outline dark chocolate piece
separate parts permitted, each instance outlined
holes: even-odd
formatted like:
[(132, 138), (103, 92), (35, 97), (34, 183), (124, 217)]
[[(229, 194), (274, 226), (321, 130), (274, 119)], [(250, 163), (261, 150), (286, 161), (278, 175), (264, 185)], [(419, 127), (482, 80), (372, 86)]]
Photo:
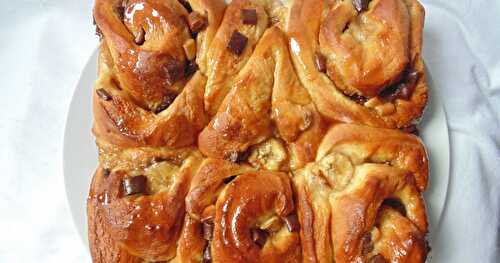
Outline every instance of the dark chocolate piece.
[(211, 254), (210, 243), (207, 243), (207, 244), (204, 249), (203, 254), (203, 261), (201, 262), (205, 263), (209, 263), (212, 262), (212, 258)]
[(255, 9), (241, 9), (241, 16), (243, 24), (250, 25), (256, 25), (258, 20), (257, 13)]
[(167, 60), (163, 67), (165, 80), (168, 86), (169, 85), (170, 86), (183, 77), (184, 77), (185, 67), (184, 63), (180, 63), (176, 60), (172, 58), (172, 59)]
[(155, 113), (156, 114), (157, 114), (168, 108), (174, 101), (176, 97), (176, 94), (167, 94), (164, 98), (164, 99), (161, 104), (156, 107), (154, 111)]
[(203, 238), (208, 241), (211, 241), (213, 238), (214, 225), (213, 222), (206, 220), (208, 221), (206, 221), (202, 223), (203, 229)]
[(105, 90), (106, 89), (100, 88), (96, 90), (96, 93), (102, 100), (107, 101), (111, 100), (112, 98), (112, 96)]
[(283, 219), (286, 225), (288, 230), (291, 232), (298, 232), (300, 228), (300, 226), (297, 215), (295, 214), (291, 214)]
[(135, 38), (135, 40), (134, 40), (137, 45), (142, 45), (145, 41), (145, 30), (141, 27), (138, 33)]
[(318, 71), (325, 73), (327, 69), (326, 66), (326, 58), (320, 53), (316, 52), (315, 55), (315, 65)]
[(199, 68), (195, 60), (194, 59), (190, 61), (188, 61), (185, 72), (185, 76), (190, 76), (194, 74)]
[(259, 228), (256, 228), (251, 230), (251, 236), (252, 240), (255, 244), (261, 248), (265, 245), (266, 241), (267, 241), (268, 235), (267, 231), (263, 230)]
[(197, 33), (205, 29), (208, 25), (208, 20), (206, 17), (195, 11), (193, 12), (191, 12), (188, 16), (188, 24), (190, 29), (192, 33)]
[(147, 177), (142, 175), (137, 176), (129, 177), (124, 178), (122, 182), (124, 194), (125, 196), (137, 194), (145, 194), (147, 190)]
[(361, 95), (355, 94), (351, 95), (348, 95), (349, 98), (359, 104), (364, 104), (367, 100), (367, 98)]
[(355, 8), (358, 13), (362, 12), (368, 9), (368, 7), (370, 0), (354, 0), (352, 1)]
[(230, 40), (227, 46), (227, 47), (233, 54), (240, 55), (242, 54), (247, 44), (248, 38), (242, 34), (237, 31), (234, 31), (231, 36)]

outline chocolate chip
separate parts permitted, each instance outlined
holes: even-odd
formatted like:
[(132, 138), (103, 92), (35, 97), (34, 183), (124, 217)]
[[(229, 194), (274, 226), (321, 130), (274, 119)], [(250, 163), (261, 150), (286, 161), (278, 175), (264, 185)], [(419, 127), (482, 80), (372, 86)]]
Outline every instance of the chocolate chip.
[(359, 104), (364, 104), (367, 100), (367, 98), (361, 95), (355, 94), (351, 95), (348, 95), (349, 98)]
[(414, 71), (407, 74), (407, 75), (404, 82), (399, 85), (398, 99), (399, 98), (405, 100), (409, 100), (415, 89), (416, 85), (417, 82), (420, 76), (419, 72)]
[(213, 238), (214, 225), (213, 222), (209, 221), (206, 221), (202, 223), (203, 227), (203, 238), (208, 241), (211, 241)]
[(227, 47), (232, 53), (237, 55), (241, 55), (247, 44), (248, 38), (242, 34), (237, 31), (234, 31), (231, 36), (230, 40), (227, 46)]
[(401, 214), (405, 216), (406, 216), (406, 209), (404, 205), (402, 204), (400, 200), (392, 198), (388, 198), (390, 199), (385, 199), (382, 204), (383, 205), (388, 206), (396, 210)]
[(325, 73), (326, 71), (326, 58), (320, 53), (316, 52), (315, 55), (315, 65), (318, 71)]
[(175, 94), (166, 94), (161, 104), (159, 105), (154, 109), (154, 113), (157, 114), (168, 108), (174, 101), (177, 95)]
[(368, 263), (387, 263), (386, 259), (382, 256), (382, 255), (378, 254), (369, 259)]
[(401, 128), (401, 132), (402, 131), (406, 133), (413, 134), (417, 136), (419, 136), (419, 132), (417, 126), (415, 125), (411, 125)]
[(241, 16), (243, 24), (250, 25), (256, 25), (258, 20), (257, 13), (255, 9), (241, 9)]
[(238, 176), (236, 175), (234, 175), (223, 179), (223, 183), (226, 184), (228, 184), (232, 181)]
[(146, 193), (147, 177), (146, 177), (142, 175), (138, 175), (140, 176), (136, 176), (124, 178), (122, 183), (125, 196), (137, 194), (142, 194)]
[(192, 12), (192, 8), (188, 1), (184, 0), (179, 0), (180, 4), (181, 3), (188, 13), (191, 13)]
[(300, 226), (297, 215), (295, 214), (291, 214), (283, 219), (286, 225), (288, 230), (291, 232), (298, 232), (300, 228)]
[(145, 41), (145, 30), (141, 27), (138, 33), (135, 38), (135, 43), (138, 45), (142, 45)]
[(206, 17), (195, 11), (193, 12), (191, 12), (188, 16), (188, 24), (191, 31), (191, 32), (196, 33), (197, 33), (205, 29), (208, 25), (208, 20)]
[(414, 92), (417, 82), (420, 76), (420, 73), (416, 71), (411, 71), (404, 74), (405, 76), (403, 80), (399, 83), (390, 86), (386, 88), (380, 92), (379, 97), (387, 101), (393, 101), (397, 99), (409, 100)]
[(110, 174), (110, 170), (105, 168), (104, 170), (103, 168), (103, 175), (104, 177), (108, 177)]
[(373, 247), (373, 243), (371, 239), (371, 233), (367, 232), (361, 239), (361, 251), (362, 255), (366, 255), (373, 250), (374, 246)]
[(355, 8), (358, 13), (362, 12), (368, 9), (368, 7), (370, 0), (354, 0), (352, 1)]
[(184, 76), (185, 68), (185, 67), (184, 63), (181, 63), (175, 59), (171, 59), (167, 60), (163, 67), (164, 75), (166, 83), (170, 86), (180, 79)]
[(203, 261), (201, 262), (205, 263), (209, 263), (212, 262), (212, 258), (211, 254), (210, 243), (207, 243), (207, 244), (204, 249), (203, 254)]
[(399, 87), (399, 85), (391, 85), (383, 90), (379, 93), (379, 97), (387, 101), (394, 101), (398, 96), (397, 92)]
[(265, 245), (266, 242), (268, 237), (268, 233), (265, 231), (261, 229), (257, 228), (251, 230), (251, 236), (252, 240), (255, 244), (261, 248)]
[(112, 98), (112, 96), (105, 90), (106, 89), (100, 88), (96, 90), (96, 93), (102, 100), (107, 101), (111, 100)]
[(190, 60), (192, 61), (188, 61), (185, 72), (185, 76), (190, 76), (194, 74), (199, 68), (195, 60)]

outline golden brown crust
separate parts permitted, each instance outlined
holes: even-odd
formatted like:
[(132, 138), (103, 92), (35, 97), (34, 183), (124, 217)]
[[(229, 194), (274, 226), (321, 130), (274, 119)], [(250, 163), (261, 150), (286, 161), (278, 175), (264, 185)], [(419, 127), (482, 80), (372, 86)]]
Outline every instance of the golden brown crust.
[[(255, 171), (249, 167), (241, 166), (225, 161), (214, 159), (207, 159), (202, 165), (198, 173), (194, 179), (192, 188), (186, 199), (187, 210), (191, 217), (204, 221), (208, 218), (212, 218), (214, 226), (213, 237), (209, 244), (214, 262), (301, 262), (299, 237), (298, 232), (289, 231), (283, 219), (294, 214), (293, 196), (289, 178), (286, 174), (278, 172), (262, 171)], [(267, 237), (262, 243), (252, 242), (252, 232), (256, 229), (267, 232)], [(273, 219), (276, 223), (272, 228), (268, 228), (266, 223)]]
[(298, 80), (295, 74), (289, 57), (284, 35), (278, 27), (272, 27), (265, 31), (254, 52), (235, 80), (235, 84), (225, 98), (217, 113), (207, 127), (200, 133), (198, 143), (201, 152), (208, 156), (216, 158), (224, 158), (232, 152), (244, 152), (251, 146), (262, 142), (273, 136), (274, 126), (281, 139), (291, 144), (293, 156), (297, 159), (295, 166), (299, 167), (305, 163), (312, 160), (310, 152), (314, 152), (320, 142), (313, 139), (309, 140), (304, 138), (320, 138), (324, 132), (322, 121), (307, 93)]
[[(167, 162), (156, 163), (141, 171), (109, 170), (105, 172), (100, 168), (93, 181), (89, 195), (89, 215), (93, 214), (97, 217), (90, 216), (91, 228), (107, 232), (112, 238), (113, 243), (121, 249), (117, 257), (114, 253), (108, 253), (101, 255), (104, 262), (113, 262), (113, 258), (120, 257), (120, 255), (134, 256), (153, 261), (169, 260), (175, 256), (176, 245), (184, 217), (184, 198), (187, 194), (192, 176), (196, 173), (200, 157), (194, 154), (178, 165)], [(148, 184), (147, 193), (127, 196), (123, 183), (124, 179), (136, 176), (143, 173), (147, 178)], [(105, 244), (99, 243), (100, 237), (95, 235), (95, 231), (90, 231), (89, 238), (96, 253), (100, 250), (105, 251), (109, 249)]]
[[(301, 224), (301, 239), (304, 258), (305, 262), (365, 262), (376, 255), (380, 255), (390, 262), (423, 262), (427, 254), (425, 236), (428, 227), (424, 203), (415, 181), (416, 173), (427, 172), (427, 156), (417, 148), (423, 148), (414, 136), (391, 130), (384, 130), (348, 124), (338, 124), (331, 128), (321, 145), (315, 162), (296, 172), (293, 179), (298, 201), (298, 213)], [(380, 133), (387, 133), (387, 144), (382, 144), (376, 140)], [(415, 148), (413, 153), (404, 152), (406, 147)], [(388, 206), (391, 200), (400, 206)], [(362, 134), (367, 138), (359, 138), (358, 134)], [(396, 251), (406, 251), (402, 255)], [(399, 137), (397, 141), (393, 141), (394, 137)], [(405, 211), (399, 213), (398, 208)]]
[(419, 138), (390, 128), (404, 128), (421, 115), (427, 99), (427, 89), (421, 55), (424, 8), (415, 0), (372, 0), (366, 10), (356, 11), (352, 1), (295, 0), (288, 3), (278, 0), (235, 0), (226, 6), (223, 0), (95, 0), (94, 16), (97, 28), (102, 38), (99, 56), (99, 76), (93, 91), (94, 134), (99, 151), (99, 165), (91, 186), (87, 206), (90, 248), (94, 262), (379, 262), (424, 262), (427, 255), (426, 241), (427, 221), (422, 195), (428, 184), (428, 163), (426, 151)]
[[(331, 120), (369, 125), (378, 127), (401, 128), (409, 125), (421, 116), (427, 101), (427, 88), (424, 69), (421, 57), (421, 44), (424, 10), (416, 0), (371, 0), (368, 10), (358, 14), (351, 1), (332, 1), (297, 0), (292, 4), (288, 28), (292, 56), (297, 73), (304, 85), (308, 90), (320, 112)], [(385, 98), (397, 91), (400, 82), (409, 86), (407, 98), (398, 97), (390, 100)], [(314, 60), (319, 56), (325, 60), (325, 74), (319, 71)], [(409, 80), (409, 73), (419, 74), (415, 79)], [(355, 96), (357, 100), (351, 100), (348, 96)]]

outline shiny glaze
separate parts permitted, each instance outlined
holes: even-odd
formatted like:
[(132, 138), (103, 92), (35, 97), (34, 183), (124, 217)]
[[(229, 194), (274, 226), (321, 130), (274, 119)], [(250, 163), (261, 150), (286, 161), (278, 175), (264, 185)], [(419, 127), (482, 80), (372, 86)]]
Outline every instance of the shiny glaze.
[[(157, 261), (170, 259), (175, 255), (176, 243), (180, 233), (184, 216), (184, 197), (187, 193), (190, 179), (198, 164), (197, 157), (192, 157), (184, 162), (178, 173), (172, 175), (175, 179), (168, 182), (167, 189), (154, 193), (149, 186), (149, 193), (130, 196), (124, 196), (122, 181), (125, 176), (132, 176), (122, 171), (113, 172), (106, 177), (101, 176), (94, 181), (92, 189), (89, 195), (89, 204), (95, 205), (98, 212), (102, 213), (109, 225), (109, 231), (115, 241), (122, 246), (131, 254), (145, 259)], [(147, 180), (152, 184), (154, 176)]]
[[(180, 93), (182, 83), (169, 85), (164, 69), (165, 64), (175, 62), (183, 66), (186, 62), (185, 56), (182, 46), (187, 39), (191, 38), (188, 28), (183, 17), (188, 14), (176, 0), (171, 0), (160, 3), (154, 1), (138, 0), (130, 0), (125, 8), (124, 19), (120, 21), (120, 17), (114, 10), (113, 1), (105, 0), (97, 0), (94, 15), (97, 23), (104, 35), (104, 39), (110, 48), (112, 57), (116, 66), (120, 88), (126, 90), (140, 106), (149, 109), (154, 109), (159, 106), (166, 95), (170, 92)], [(145, 43), (139, 47), (133, 40), (141, 28), (145, 30)]]
[[(302, 246), (305, 262), (366, 262), (377, 255), (382, 256), (388, 262), (424, 262), (428, 251), (425, 241), (428, 226), (425, 206), (421, 192), (427, 184), (428, 165), (426, 152), (421, 143), (415, 136), (392, 130), (378, 129), (348, 124), (339, 124), (333, 126), (327, 134), (319, 148), (316, 161), (295, 172), (293, 180), (297, 194), (298, 212), (301, 229)], [(386, 199), (397, 199), (403, 208), (403, 213), (395, 208), (383, 204)]]
[[(198, 173), (193, 180), (193, 186), (186, 199), (187, 211), (194, 218), (201, 218), (204, 211), (215, 205), (215, 213), (213, 221), (215, 226), (211, 248), (213, 258), (215, 262), (300, 262), (299, 237), (297, 232), (290, 232), (284, 223), (280, 224), (274, 232), (270, 233), (262, 248), (252, 241), (251, 230), (259, 227), (265, 218), (276, 216), (283, 218), (294, 213), (294, 206), (291, 187), (288, 176), (284, 173), (263, 171), (253, 171), (247, 167), (216, 159), (207, 159), (201, 167)], [(223, 180), (237, 174), (236, 178), (225, 185)]]
[[(351, 1), (328, 1), (300, 0), (293, 2), (290, 8), (290, 17), (287, 29), (291, 54), (299, 78), (311, 96), (320, 113), (329, 120), (351, 123), (358, 123), (374, 127), (393, 128), (401, 128), (409, 125), (421, 116), (427, 102), (428, 94), (423, 62), (421, 57), (424, 11), (418, 0), (372, 0), (368, 10), (358, 14), (354, 9)], [(380, 92), (405, 79), (404, 73), (409, 69), (418, 71), (420, 75), (412, 94), (405, 99), (399, 98), (377, 108), (351, 99), (354, 95), (364, 99), (377, 98)], [(316, 68), (315, 57), (318, 53), (326, 58), (327, 72), (323, 73)]]

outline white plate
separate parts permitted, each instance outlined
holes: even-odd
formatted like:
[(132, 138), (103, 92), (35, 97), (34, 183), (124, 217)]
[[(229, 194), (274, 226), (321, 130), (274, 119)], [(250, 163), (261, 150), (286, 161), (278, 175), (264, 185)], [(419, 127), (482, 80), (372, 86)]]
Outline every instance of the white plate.
[[(91, 91), (97, 76), (97, 51), (95, 51), (87, 63), (83, 71), (79, 82), (74, 93), (67, 118), (64, 142), (63, 160), (66, 191), (75, 224), (86, 245), (87, 243), (86, 201), (91, 179), (97, 164), (97, 151), (91, 131), (92, 118), (91, 101)], [(444, 208), (449, 178), (449, 148), (448, 129), (445, 114), (438, 97), (429, 74), (427, 73), (430, 90), (430, 100), (420, 127), (420, 133), (427, 147), (430, 160), (430, 187), (425, 194), (430, 222), (430, 240), (432, 246), (432, 235), (439, 224), (442, 212)]]

